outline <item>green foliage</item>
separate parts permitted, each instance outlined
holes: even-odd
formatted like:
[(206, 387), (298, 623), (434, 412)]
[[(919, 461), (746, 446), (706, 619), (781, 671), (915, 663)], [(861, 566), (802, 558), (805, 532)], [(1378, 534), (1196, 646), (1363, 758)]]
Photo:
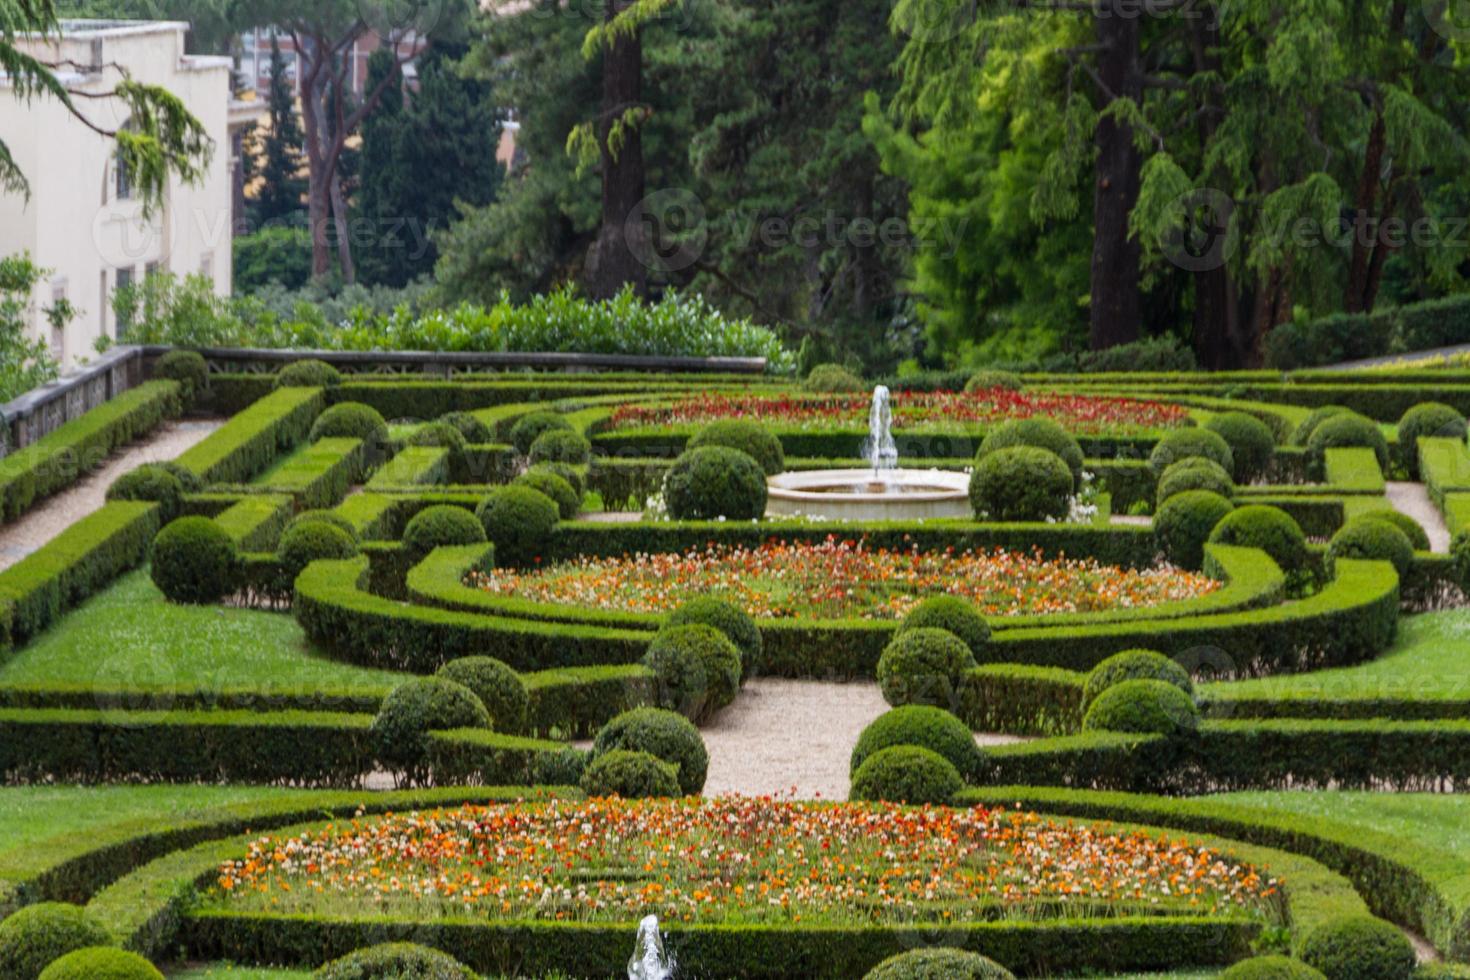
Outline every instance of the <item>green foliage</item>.
[(358, 542), (360, 537), (357, 529), (351, 521), (341, 513), (334, 510), (320, 509), (311, 509), (297, 513), (288, 520), (282, 531), (289, 530), (299, 525), (314, 522), (324, 522), (338, 528), (351, 537), (354, 542)]
[(1227, 514), (1216, 524), (1208, 539), (1212, 543), (1258, 548), (1266, 552), (1288, 576), (1301, 573), (1306, 569), (1308, 558), (1306, 538), (1297, 522), (1279, 508), (1266, 505), (1250, 505), (1238, 508)]
[(467, 444), (464, 436), (458, 428), (446, 422), (435, 421), (421, 424), (411, 432), (405, 441), (408, 446), (437, 447), (448, 449), (455, 456), (462, 456)]
[(1270, 428), (1256, 416), (1243, 412), (1227, 412), (1211, 417), (1205, 424), (1204, 429), (1222, 437), (1229, 447), (1234, 465), (1233, 476), (1237, 482), (1245, 484), (1255, 482), (1265, 475), (1270, 465), (1275, 449), (1275, 438)]
[(1390, 462), (1386, 438), (1376, 424), (1365, 417), (1350, 412), (1336, 414), (1322, 421), (1311, 433), (1307, 445), (1316, 472), (1323, 473), (1325, 464), (1324, 455), (1329, 448), (1360, 447), (1373, 449), (1380, 468), (1386, 470)]
[(75, 950), (54, 961), (41, 972), (38, 980), (163, 980), (163, 976), (148, 960), (133, 952), (105, 946)]
[(956, 694), (965, 672), (976, 665), (975, 655), (962, 639), (942, 629), (916, 628), (897, 633), (884, 650), (877, 664), (877, 678), (885, 700), (895, 707), (912, 704), (948, 707), (956, 703)]
[(325, 405), (320, 390), (304, 388), (286, 388), (272, 392), (236, 414), (222, 427), (178, 457), (178, 462), (192, 470), (207, 482), (245, 482), (265, 468), (285, 449), (304, 439)]
[(1416, 955), (1408, 939), (1392, 924), (1367, 915), (1359, 915), (1336, 919), (1318, 926), (1307, 935), (1301, 946), (1300, 956), (1306, 963), (1320, 971), (1329, 980), (1408, 980), (1416, 967)]
[(1201, 457), (1214, 462), (1227, 472), (1235, 473), (1235, 462), (1229, 445), (1218, 433), (1198, 428), (1186, 428), (1169, 431), (1160, 439), (1150, 454), (1149, 465), (1156, 475), (1161, 475), (1173, 464), (1186, 458)]
[(1414, 551), (1429, 551), (1431, 547), (1427, 531), (1419, 522), (1409, 515), (1395, 509), (1371, 510), (1360, 515), (1358, 519), (1370, 518), (1389, 523), (1399, 530), (1409, 541)]
[(1217, 463), (1204, 457), (1187, 457), (1169, 465), (1158, 479), (1155, 502), (1160, 506), (1173, 496), (1185, 491), (1196, 490), (1208, 491), (1228, 500), (1234, 495), (1235, 487), (1230, 474)]
[(1238, 962), (1220, 975), (1220, 980), (1325, 980), (1321, 972), (1298, 960), (1283, 956), (1261, 956)]
[(676, 768), (679, 790), (687, 796), (702, 792), (707, 776), (709, 759), (707, 750), (697, 728), (684, 716), (676, 712), (657, 708), (642, 707), (619, 714), (598, 731), (591, 752), (592, 760), (613, 751), (645, 752)]
[(177, 381), (180, 385), (182, 399), (187, 404), (191, 404), (194, 400), (208, 385), (208, 368), (203, 356), (196, 351), (188, 350), (171, 350), (160, 357), (153, 367), (153, 377)]
[(390, 767), (408, 774), (410, 779), (422, 776), (430, 753), (429, 732), (465, 728), (491, 728), (492, 720), (485, 706), (470, 689), (445, 677), (414, 677), (395, 687), (384, 700), (372, 724), (371, 732), (379, 759)]
[(357, 950), (322, 966), (311, 975), (316, 980), (421, 980), (478, 980), (477, 975), (451, 956), (430, 947), (404, 942), (377, 945)]
[(357, 438), (376, 446), (384, 446), (388, 443), (389, 431), (387, 422), (379, 412), (371, 406), (356, 402), (341, 402), (331, 406), (319, 415), (312, 425), (308, 438), (312, 443), (327, 438)]
[(898, 745), (879, 750), (866, 758), (853, 774), (849, 798), (856, 801), (883, 801), (905, 803), (913, 805), (945, 805), (965, 786), (961, 775), (948, 760), (929, 749), (914, 745)]
[(1405, 577), (1413, 560), (1413, 547), (1407, 536), (1397, 526), (1373, 514), (1350, 521), (1331, 538), (1327, 552), (1327, 568), (1330, 575), (1337, 560), (1341, 558), (1390, 561), (1401, 579)]
[(568, 521), (577, 516), (577, 512), (582, 509), (582, 501), (570, 483), (548, 470), (540, 470), (532, 468), (515, 478), (511, 485), (530, 488), (546, 495), (556, 502), (556, 508), (562, 519)]
[(741, 682), (741, 652), (724, 633), (712, 626), (700, 624), (666, 626), (656, 634), (643, 658), (643, 663), (655, 673), (658, 704), (697, 721), (707, 717), (733, 702)]
[(495, 434), (491, 427), (470, 412), (464, 411), (454, 411), (442, 415), (439, 420), (453, 426), (459, 430), (468, 444), (485, 444), (490, 443), (495, 439)]
[(705, 625), (717, 629), (729, 639), (740, 652), (742, 684), (761, 669), (763, 642), (761, 633), (754, 619), (748, 613), (729, 602), (712, 596), (699, 596), (682, 603), (671, 613), (667, 622), (668, 626)]
[(1418, 440), (1423, 437), (1440, 438), (1451, 438), (1464, 442), (1467, 434), (1467, 425), (1465, 416), (1453, 408), (1438, 402), (1426, 402), (1415, 406), (1404, 413), (1397, 425), (1397, 439), (1398, 461), (1412, 480), (1420, 478)]
[(972, 473), (969, 488), (969, 499), (978, 519), (1004, 522), (1058, 520), (1069, 513), (1074, 483), (1071, 472), (1062, 458), (1045, 449), (1029, 446), (1016, 446), (995, 451), (980, 456)]
[(326, 362), (316, 359), (302, 359), (290, 363), (277, 370), (274, 383), (277, 388), (290, 387), (329, 387), (339, 385), (342, 379), (340, 371)]
[(559, 478), (571, 487), (579, 508), (585, 493), (585, 482), (581, 473), (578, 469), (566, 463), (552, 462), (540, 462), (529, 468), (526, 473), (545, 473)]
[(525, 682), (519, 674), (502, 662), (490, 657), (476, 656), (459, 658), (448, 662), (437, 671), (438, 675), (464, 687), (476, 696), (489, 714), (494, 731), (518, 735), (525, 730), (530, 698)]
[(897, 632), (902, 633), (912, 629), (933, 628), (946, 631), (961, 639), (977, 658), (982, 657), (985, 646), (990, 641), (991, 631), (989, 625), (972, 603), (957, 596), (945, 594), (927, 597), (919, 603), (905, 616)]
[(543, 433), (535, 439), (528, 452), (530, 463), (556, 462), (573, 465), (584, 465), (589, 461), (591, 454), (591, 444), (582, 434), (572, 431), (554, 430)]
[(807, 391), (822, 393), (855, 393), (865, 391), (867, 387), (864, 381), (845, 366), (831, 363), (815, 365), (802, 381), (802, 388)]
[(0, 922), (0, 977), (4, 980), (35, 980), (50, 963), (68, 953), (85, 948), (110, 945), (112, 940), (104, 926), (83, 908), (62, 902), (42, 902), (23, 907)]
[(1054, 420), (1045, 417), (1006, 420), (986, 433), (977, 454), (977, 463), (996, 451), (1021, 446), (1031, 446), (1047, 450), (1062, 459), (1070, 470), (1074, 485), (1080, 480), (1084, 461), (1082, 449), (1076, 439)]
[(590, 760), (583, 773), (580, 785), (583, 792), (592, 797), (618, 796), (628, 799), (671, 797), (680, 796), (680, 790), (676, 767), (646, 752), (617, 749), (597, 755)]
[(273, 35), (270, 62), (269, 111), (270, 122), (268, 133), (264, 140), (264, 161), (261, 168), (261, 182), (255, 198), (250, 204), (252, 220), (257, 227), (290, 218), (303, 210), (303, 200), (306, 190), (305, 180), (299, 176), (303, 166), (303, 137), (300, 129), (295, 103), (295, 87), (289, 76), (286, 62), (280, 51), (278, 40)]
[(669, 514), (677, 520), (708, 520), (722, 518), (730, 520), (757, 520), (765, 514), (768, 492), (765, 474), (755, 459), (743, 452), (719, 446), (707, 446), (685, 451), (669, 470), (664, 480), (664, 498)]
[(571, 424), (564, 415), (551, 411), (533, 411), (523, 416), (515, 422), (510, 431), (510, 441), (517, 451), (524, 455), (529, 454), (531, 447), (540, 436), (549, 431), (574, 431)]
[(437, 547), (475, 544), (487, 541), (484, 527), (471, 512), (462, 507), (450, 505), (434, 505), (419, 511), (405, 526), (402, 538), (404, 546), (416, 555), (424, 556)]
[(495, 547), (496, 564), (505, 567), (528, 566), (545, 554), (559, 519), (557, 503), (544, 494), (525, 486), (509, 486), (494, 489), (477, 506), (475, 516), (480, 520), (488, 539)]
[(1083, 721), (1083, 730), (1147, 734), (1173, 735), (1197, 730), (1200, 723), (1200, 712), (1193, 699), (1173, 683), (1161, 680), (1138, 679), (1123, 681), (1103, 690), (1087, 709)]
[(993, 370), (984, 370), (973, 373), (966, 381), (964, 389), (967, 393), (993, 390), (998, 388), (1013, 391), (1021, 391), (1024, 387), (1021, 377), (1013, 372)]
[(743, 452), (755, 459), (767, 476), (780, 474), (785, 468), (784, 452), (780, 440), (760, 423), (745, 419), (729, 419), (717, 421), (705, 426), (688, 441), (686, 448), (694, 449), (706, 446), (721, 446)]
[(851, 754), (850, 773), (855, 774), (865, 760), (877, 752), (896, 745), (912, 745), (926, 748), (947, 759), (963, 777), (972, 778), (980, 772), (982, 756), (969, 727), (949, 711), (926, 705), (907, 705), (889, 710), (864, 728)]
[(151, 464), (142, 464), (115, 479), (106, 492), (106, 499), (110, 501), (150, 501), (160, 504), (160, 520), (170, 521), (180, 513), (183, 503), (184, 487), (176, 475), (162, 466)]
[(235, 236), (232, 243), (233, 283), (236, 293), (250, 295), (271, 287), (300, 291), (312, 280), (312, 246), (309, 228), (302, 226), (268, 226), (252, 232)]
[(1189, 673), (1176, 662), (1154, 651), (1142, 650), (1127, 650), (1107, 658), (1096, 666), (1087, 676), (1082, 699), (1084, 707), (1091, 705), (1104, 691), (1125, 681), (1144, 679), (1162, 681), (1176, 686), (1187, 695), (1193, 695), (1194, 689)]
[(214, 604), (235, 590), (239, 564), (235, 542), (214, 521), (201, 517), (183, 517), (170, 523), (152, 540), (150, 572), (154, 583), (170, 601), (194, 604)]
[[(56, 378), (59, 367), (43, 339), (31, 337), (30, 308), (35, 287), (48, 273), (34, 265), (27, 254), (15, 256), (0, 256), (0, 405)], [(4, 142), (0, 140), (0, 190), (7, 187), (6, 163), (8, 159)], [(0, 38), (0, 47), (8, 42)]]
[(950, 948), (939, 947), (913, 950), (898, 954), (882, 962), (866, 974), (862, 980), (1016, 980), (1012, 973), (990, 959), (973, 952)]
[(1312, 435), (1321, 424), (1331, 418), (1352, 412), (1349, 408), (1341, 405), (1326, 405), (1314, 409), (1298, 424), (1291, 437), (1291, 445), (1304, 447), (1308, 446)]
[(319, 520), (309, 520), (293, 524), (283, 533), (277, 551), (277, 559), (286, 580), (293, 582), (303, 569), (314, 560), (339, 560), (352, 557), (360, 552), (359, 545), (353, 536), (334, 524)]
[(151, 465), (155, 465), (174, 476), (179, 482), (185, 493), (195, 493), (203, 491), (205, 487), (204, 481), (192, 470), (175, 460), (159, 461)]

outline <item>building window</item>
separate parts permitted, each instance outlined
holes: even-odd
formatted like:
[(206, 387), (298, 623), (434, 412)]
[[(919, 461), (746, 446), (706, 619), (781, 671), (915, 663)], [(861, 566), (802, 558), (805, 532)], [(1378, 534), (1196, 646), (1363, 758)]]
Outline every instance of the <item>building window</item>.
[[(132, 286), (135, 278), (134, 269), (130, 267), (121, 267), (116, 270), (114, 300), (116, 296), (116, 291)], [(125, 310), (120, 309), (116, 311), (115, 334), (117, 340), (123, 340), (130, 326), (129, 317)]]
[(202, 254), (199, 269), (199, 274), (207, 279), (212, 283), (214, 282), (214, 251), (207, 251)]
[(145, 269), (145, 281), (159, 273), (161, 269), (161, 260), (155, 260), (147, 263)]
[(121, 145), (114, 151), (115, 184), (116, 200), (130, 200), (133, 196), (133, 187), (130, 173), (125, 161)]
[(107, 288), (108, 282), (107, 270), (103, 268), (99, 273), (98, 314), (98, 331), (99, 337), (106, 337), (110, 336), (108, 328), (108, 292)]
[(64, 362), (66, 358), (64, 320), (64, 313), (68, 306), (67, 293), (67, 285), (65, 280), (57, 280), (52, 283), (51, 305), (48, 311), (50, 326), (50, 349), (52, 357), (58, 361)]

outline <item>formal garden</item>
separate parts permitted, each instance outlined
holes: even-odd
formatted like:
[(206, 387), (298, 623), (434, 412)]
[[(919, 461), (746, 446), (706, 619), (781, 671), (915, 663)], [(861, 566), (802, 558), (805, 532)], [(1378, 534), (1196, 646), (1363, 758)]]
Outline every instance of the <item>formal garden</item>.
[[(180, 418), (200, 427), (183, 452), (128, 467), (108, 483), (103, 501), (0, 572), (0, 980), (409, 977), (964, 978), (1045, 977), (1390, 980), (1470, 975), (1470, 727), (1463, 657), (1470, 578), (1470, 376), (1456, 363), (1357, 371), (1017, 375), (992, 371), (865, 379), (830, 364), (796, 375), (735, 364), (569, 372), (462, 367), (439, 374), (387, 369), (365, 356), (241, 365), (151, 349), (137, 384), (0, 460), (0, 536), (27, 523)], [(843, 791), (824, 795), (789, 780), (782, 760), (822, 771)]]

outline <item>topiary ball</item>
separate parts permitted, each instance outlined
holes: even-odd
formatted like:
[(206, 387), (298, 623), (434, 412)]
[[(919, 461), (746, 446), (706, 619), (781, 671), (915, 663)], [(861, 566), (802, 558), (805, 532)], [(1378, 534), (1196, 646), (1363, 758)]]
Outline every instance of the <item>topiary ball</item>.
[(1302, 571), (1307, 567), (1308, 553), (1306, 538), (1300, 527), (1292, 517), (1278, 508), (1266, 505), (1250, 505), (1236, 509), (1221, 519), (1209, 536), (1209, 542), (1264, 550), (1288, 576)]
[(768, 490), (765, 474), (758, 463), (746, 453), (720, 446), (707, 446), (686, 451), (680, 455), (666, 475), (663, 484), (664, 501), (670, 515), (677, 520), (756, 520), (765, 514)]
[(1189, 457), (1170, 465), (1158, 480), (1155, 499), (1157, 504), (1161, 505), (1176, 494), (1191, 490), (1206, 490), (1229, 500), (1235, 494), (1235, 486), (1230, 474), (1214, 461), (1201, 457)]
[(742, 684), (760, 670), (763, 649), (763, 639), (755, 620), (748, 613), (731, 603), (711, 596), (700, 596), (682, 603), (669, 617), (666, 625), (677, 626), (700, 624), (713, 627), (725, 635), (740, 651)]
[(983, 757), (968, 726), (951, 712), (931, 706), (909, 705), (892, 709), (880, 716), (864, 728), (850, 756), (850, 774), (854, 774), (867, 758), (879, 751), (896, 745), (916, 745), (930, 750), (947, 759), (964, 778), (975, 778), (983, 766)]
[(1418, 445), (1419, 438), (1434, 437), (1453, 438), (1462, 441), (1466, 440), (1467, 430), (1466, 418), (1454, 408), (1439, 402), (1427, 402), (1418, 404), (1407, 410), (1398, 422), (1397, 431), (1397, 446), (1399, 461), (1411, 479), (1416, 480), (1420, 479)]
[(866, 390), (866, 383), (853, 372), (841, 365), (828, 363), (814, 366), (802, 383), (802, 388), (809, 392), (837, 393), (860, 392)]
[(193, 470), (175, 460), (166, 460), (150, 464), (158, 467), (172, 474), (180, 483), (186, 493), (194, 493), (202, 491), (205, 486), (205, 482), (201, 476)]
[(387, 422), (378, 410), (367, 404), (355, 402), (341, 402), (326, 409), (313, 423), (309, 436), (311, 443), (327, 438), (357, 438), (379, 446), (386, 445), (389, 440), (389, 428)]
[(740, 684), (741, 670), (740, 652), (726, 636), (713, 626), (693, 624), (663, 627), (655, 636), (643, 658), (643, 664), (655, 672), (659, 705), (700, 721), (733, 702)]
[(484, 528), (471, 512), (461, 507), (450, 505), (435, 505), (424, 509), (410, 519), (403, 532), (402, 541), (407, 550), (415, 555), (424, 555), (441, 546), (461, 546), (487, 542)]
[(525, 486), (508, 486), (495, 489), (483, 499), (476, 509), (476, 516), (480, 521), (490, 542), (495, 545), (495, 563), (502, 567), (529, 566), (547, 551), (559, 519), (559, 511), (556, 503), (544, 494)]
[(879, 801), (920, 805), (947, 805), (964, 786), (964, 781), (956, 767), (944, 757), (929, 749), (913, 745), (899, 745), (879, 750), (865, 759), (852, 776), (849, 798), (856, 801)]
[(686, 448), (693, 449), (708, 446), (721, 446), (741, 451), (755, 459), (766, 475), (775, 475), (784, 471), (784, 453), (780, 440), (761, 424), (748, 419), (730, 419), (716, 421), (704, 427), (689, 440)]
[(274, 387), (330, 387), (341, 383), (341, 373), (334, 367), (318, 359), (303, 359), (284, 366), (276, 371)]
[(1271, 463), (1275, 450), (1275, 438), (1270, 428), (1258, 418), (1245, 412), (1234, 411), (1213, 416), (1204, 424), (1204, 429), (1221, 436), (1229, 447), (1234, 465), (1232, 473), (1238, 483), (1251, 483), (1265, 475)]
[(1220, 974), (1219, 980), (1325, 980), (1321, 972), (1302, 962), (1285, 956), (1262, 956), (1240, 961)]
[(410, 446), (431, 447), (440, 447), (448, 450), (456, 456), (463, 454), (467, 445), (464, 435), (454, 426), (442, 421), (424, 423), (415, 429), (406, 437), (405, 444)]
[(519, 734), (526, 729), (529, 703), (529, 693), (525, 682), (518, 673), (500, 660), (483, 656), (472, 656), (454, 659), (441, 666), (436, 674), (464, 687), (475, 695), (488, 713), (495, 731), (510, 734)]
[(1336, 562), (1341, 559), (1379, 560), (1391, 562), (1402, 581), (1413, 561), (1413, 548), (1408, 538), (1393, 524), (1374, 515), (1366, 515), (1350, 522), (1336, 532), (1329, 543), (1326, 559), (1328, 575), (1336, 575)]
[(541, 462), (530, 468), (527, 472), (548, 472), (560, 477), (569, 484), (580, 502), (586, 491), (586, 486), (582, 474), (574, 467), (568, 464), (551, 461), (552, 462)]
[(296, 523), (283, 533), (277, 549), (277, 560), (285, 577), (293, 583), (307, 565), (316, 560), (342, 560), (356, 556), (360, 550), (357, 542), (352, 536), (334, 524), (321, 520), (310, 520)]
[(1194, 694), (1194, 686), (1188, 671), (1174, 661), (1155, 651), (1134, 649), (1122, 651), (1101, 661), (1089, 673), (1084, 687), (1083, 702), (1084, 709), (1108, 689), (1126, 681), (1144, 679), (1163, 681), (1173, 685), (1189, 696)]
[(559, 516), (563, 519), (573, 519), (580, 510), (580, 497), (570, 483), (555, 473), (545, 469), (533, 467), (515, 479), (511, 485), (525, 486), (537, 491), (552, 499), (557, 505)]
[(464, 436), (466, 441), (471, 444), (485, 444), (492, 443), (495, 437), (492, 428), (470, 412), (454, 411), (440, 416), (439, 421), (454, 427)]
[(485, 706), (470, 689), (444, 677), (413, 677), (395, 687), (382, 702), (371, 728), (379, 759), (389, 767), (414, 774), (422, 768), (430, 751), (429, 732), (462, 728), (492, 728), (492, 720)]
[(190, 403), (209, 383), (209, 364), (205, 362), (204, 355), (195, 350), (172, 350), (161, 357), (153, 367), (153, 376), (178, 382), (186, 404)]
[(324, 522), (338, 528), (348, 534), (355, 541), (359, 540), (359, 535), (356, 527), (348, 518), (335, 510), (323, 509), (312, 509), (298, 513), (289, 520), (283, 533), (301, 524), (312, 522)]
[(1307, 447), (1313, 470), (1319, 477), (1325, 473), (1325, 454), (1328, 449), (1361, 447), (1372, 449), (1381, 469), (1387, 470), (1389, 463), (1387, 439), (1376, 423), (1356, 413), (1349, 412), (1332, 416), (1316, 427), (1308, 441)]
[(39, 980), (163, 980), (162, 973), (146, 959), (135, 953), (117, 948), (101, 946), (76, 950), (54, 961), (40, 973)]
[(575, 431), (561, 430), (552, 430), (539, 435), (531, 446), (528, 455), (531, 463), (557, 462), (573, 465), (586, 465), (591, 457), (591, 444), (583, 435)]
[(975, 953), (952, 948), (936, 947), (910, 950), (885, 959), (866, 974), (862, 980), (1015, 980), (1015, 975), (993, 960)]
[(1200, 722), (1200, 712), (1193, 699), (1172, 683), (1159, 680), (1140, 679), (1124, 681), (1102, 691), (1086, 711), (1083, 722), (1084, 731), (1105, 731), (1142, 734), (1176, 735), (1197, 730)]
[(1352, 410), (1340, 405), (1328, 405), (1314, 409), (1297, 427), (1290, 438), (1293, 445), (1305, 447), (1308, 443), (1313, 432), (1327, 419), (1343, 414), (1349, 414)]
[(1431, 544), (1427, 531), (1419, 522), (1409, 515), (1400, 511), (1391, 509), (1383, 509), (1360, 514), (1358, 519), (1370, 518), (1384, 521), (1393, 525), (1409, 540), (1414, 551), (1431, 551)]
[(991, 632), (987, 622), (972, 603), (958, 596), (944, 594), (927, 597), (912, 609), (901, 622), (896, 632), (901, 633), (914, 629), (932, 628), (947, 631), (962, 640), (978, 660), (989, 640)]
[(118, 477), (109, 487), (105, 494), (107, 501), (143, 501), (159, 503), (160, 521), (167, 522), (176, 518), (182, 509), (185, 490), (181, 482), (173, 473), (161, 466), (152, 464), (143, 464)]
[(106, 928), (90, 913), (78, 906), (59, 902), (43, 902), (22, 907), (0, 923), (0, 978), (7, 980), (34, 980), (53, 961), (76, 950), (109, 945), (113, 942)]
[(476, 974), (451, 956), (438, 950), (411, 943), (399, 942), (378, 945), (356, 950), (317, 969), (312, 975), (315, 980), (427, 980), (480, 980)]
[(165, 526), (152, 541), (150, 574), (154, 583), (169, 601), (193, 604), (213, 604), (235, 591), (240, 560), (235, 542), (214, 520), (199, 516), (180, 518)]
[(1072, 475), (1065, 462), (1053, 452), (1035, 447), (1018, 446), (998, 450), (979, 458), (971, 475), (968, 497), (978, 519), (1003, 522), (1059, 520), (1069, 513), (1074, 485)]
[(707, 749), (697, 728), (683, 715), (665, 709), (642, 707), (619, 714), (601, 728), (595, 738), (591, 752), (593, 758), (615, 750), (646, 752), (676, 767), (679, 785), (683, 794), (694, 795), (702, 791), (707, 777), (709, 761)]
[(555, 430), (566, 431), (574, 431), (572, 424), (562, 415), (553, 411), (539, 410), (527, 414), (516, 421), (510, 429), (510, 440), (517, 451), (523, 455), (529, 454), (531, 447), (538, 437), (546, 432)]
[(1021, 391), (1024, 387), (1023, 379), (1018, 375), (1012, 372), (995, 370), (982, 370), (972, 374), (967, 380), (963, 390), (967, 393), (973, 393), (998, 389), (1010, 391)]
[(1306, 935), (1299, 953), (1301, 959), (1331, 980), (1408, 980), (1417, 965), (1413, 946), (1400, 930), (1386, 921), (1364, 914), (1340, 917), (1318, 926)]
[(956, 703), (957, 694), (965, 672), (976, 666), (976, 658), (968, 645), (953, 633), (933, 628), (915, 628), (897, 633), (881, 654), (877, 667), (877, 678), (885, 700), (894, 707), (911, 704), (932, 705), (948, 708)]
[(1169, 562), (1182, 569), (1199, 570), (1204, 562), (1204, 547), (1215, 527), (1234, 510), (1233, 503), (1218, 494), (1205, 490), (1188, 490), (1170, 496), (1159, 508), (1153, 520), (1154, 535), (1157, 545)]
[(1185, 458), (1200, 457), (1211, 460), (1227, 472), (1235, 473), (1235, 464), (1229, 444), (1217, 433), (1201, 428), (1190, 427), (1170, 431), (1159, 440), (1150, 454), (1149, 464), (1156, 476), (1161, 476), (1171, 465)]
[(1047, 450), (1062, 459), (1070, 471), (1074, 485), (1080, 480), (1084, 462), (1083, 452), (1077, 440), (1052, 418), (1038, 417), (1008, 420), (993, 428), (985, 435), (977, 454), (977, 462), (997, 451), (1022, 446), (1028, 446)]
[(646, 752), (614, 750), (590, 759), (580, 780), (580, 788), (590, 797), (608, 797), (615, 796), (630, 799), (675, 797), (681, 795), (675, 766), (660, 760)]

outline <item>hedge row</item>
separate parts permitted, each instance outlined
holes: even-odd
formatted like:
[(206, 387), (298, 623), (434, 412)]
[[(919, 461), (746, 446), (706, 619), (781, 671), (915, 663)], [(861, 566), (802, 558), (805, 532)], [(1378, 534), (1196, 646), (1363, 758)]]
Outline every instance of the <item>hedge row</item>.
[(312, 424), (326, 405), (322, 389), (298, 388), (280, 388), (239, 413), (218, 430), (180, 456), (178, 462), (196, 473), (207, 483), (245, 483), (269, 465), (278, 455), (306, 438)]
[(177, 416), (181, 409), (180, 385), (176, 381), (162, 380), (144, 383), (66, 423), (34, 443), (0, 459), (0, 523), (17, 519), (36, 503), (73, 483), (79, 476), (95, 469), (116, 449), (154, 430), (164, 419)]
[(400, 377), (389, 380), (364, 380), (346, 379), (329, 391), (332, 402), (360, 402), (372, 406), (388, 419), (436, 419), (449, 412), (464, 411), (471, 412), (499, 406), (539, 402), (543, 403), (564, 399), (620, 395), (632, 401), (643, 392), (666, 390), (672, 392), (689, 390), (684, 385), (651, 381), (643, 385), (608, 384), (591, 375), (588, 380), (559, 381), (545, 380), (519, 382), (407, 381)]
[(349, 497), (334, 508), (334, 512), (349, 521), (363, 540), (395, 540), (404, 522), (399, 516), (403, 501), (397, 498), (366, 491)]
[(449, 481), (451, 454), (447, 448), (435, 446), (408, 446), (400, 450), (389, 460), (381, 466), (367, 482), (366, 490), (377, 491), (392, 487), (444, 484)]
[(296, 452), (279, 465), (257, 479), (256, 484), (272, 491), (290, 494), (297, 502), (300, 510), (330, 508), (345, 497), (352, 484), (361, 478), (365, 462), (366, 446), (363, 440), (355, 438), (324, 438)]
[(1044, 667), (1021, 664), (986, 664), (966, 672), (956, 693), (957, 703), (955, 713), (974, 731), (1033, 736), (1049, 736), (1074, 733), (1080, 728), (1083, 710), (1083, 695), (1087, 674), (1055, 667)]
[(238, 501), (214, 516), (214, 520), (231, 536), (239, 550), (259, 552), (274, 550), (281, 535), (294, 512), (294, 502), (291, 496), (283, 494), (253, 494), (240, 497)]
[(1339, 313), (1312, 320), (1279, 325), (1267, 335), (1265, 346), (1266, 365), (1285, 370), (1380, 357), (1395, 353), (1427, 350), (1470, 342), (1470, 300), (1463, 296), (1450, 296), (1363, 313)]

